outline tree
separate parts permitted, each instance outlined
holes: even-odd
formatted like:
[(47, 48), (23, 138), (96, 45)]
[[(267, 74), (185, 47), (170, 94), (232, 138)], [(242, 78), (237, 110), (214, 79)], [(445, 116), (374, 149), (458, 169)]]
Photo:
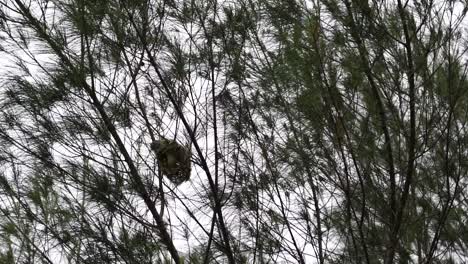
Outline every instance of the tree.
[[(282, 263), (454, 263), (467, 261), (466, 201), (464, 194), (468, 166), (466, 130), (467, 96), (464, 32), (465, 5), (452, 1), (327, 1), (309, 2), (288, 0), (228, 1), (8, 0), (0, 4), (0, 50), (4, 56), (0, 110), (1, 169), (0, 184), (1, 238), (0, 259), (7, 263), (140, 263)], [(176, 186), (164, 175), (150, 146), (163, 138), (191, 148), (192, 171), (190, 180)]]

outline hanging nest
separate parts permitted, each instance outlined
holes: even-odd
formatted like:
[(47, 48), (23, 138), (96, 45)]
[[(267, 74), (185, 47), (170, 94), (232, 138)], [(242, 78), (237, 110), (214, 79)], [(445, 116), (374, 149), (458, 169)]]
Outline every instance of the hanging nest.
[(170, 181), (176, 185), (179, 185), (184, 182), (190, 179), (191, 169), (191, 152), (189, 147), (186, 147), (179, 144), (176, 141), (163, 138), (163, 139), (155, 141), (151, 145), (151, 149), (155, 151), (161, 173), (167, 177)]

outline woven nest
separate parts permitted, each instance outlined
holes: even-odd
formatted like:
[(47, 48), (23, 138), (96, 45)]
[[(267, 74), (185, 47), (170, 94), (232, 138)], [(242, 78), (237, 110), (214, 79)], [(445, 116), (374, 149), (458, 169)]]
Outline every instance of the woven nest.
[(152, 143), (151, 147), (156, 153), (157, 158), (159, 165), (160, 170), (162, 174), (166, 176), (170, 181), (176, 185), (179, 185), (184, 182), (190, 179), (191, 169), (191, 153), (189, 148), (183, 146), (172, 140), (163, 139)]

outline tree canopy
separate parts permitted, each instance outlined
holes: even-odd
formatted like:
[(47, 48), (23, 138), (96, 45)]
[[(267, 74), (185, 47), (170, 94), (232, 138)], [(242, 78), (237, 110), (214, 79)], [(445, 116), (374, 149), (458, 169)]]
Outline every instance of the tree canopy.
[[(0, 263), (303, 263), (403, 263), (468, 263), (468, 201), (465, 194), (468, 182), (467, 6), (464, 1), (402, 0), (387, 1), (207, 0), (2, 0), (0, 8)], [(183, 162), (151, 147), (162, 140), (172, 143), (184, 157), (185, 173), (183, 180), (174, 181), (163, 164), (170, 164), (172, 173)]]

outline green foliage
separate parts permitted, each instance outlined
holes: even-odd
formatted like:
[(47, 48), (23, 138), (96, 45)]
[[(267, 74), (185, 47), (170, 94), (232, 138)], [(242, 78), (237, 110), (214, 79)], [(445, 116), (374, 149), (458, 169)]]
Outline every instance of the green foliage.
[[(468, 236), (465, 191), (468, 166), (468, 112), (465, 32), (462, 27), (466, 11), (455, 1), (392, 3), (326, 0), (319, 3), (290, 0), (238, 1), (113, 1), (72, 0), (68, 1), (32, 1), (26, 6), (20, 1), (6, 1), (0, 13), (0, 34), (2, 55), (0, 101), (0, 223), (5, 245), (0, 245), (0, 263), (40, 263), (56, 257), (71, 263), (280, 263), (453, 263), (467, 260)], [(181, 174), (178, 160), (150, 144), (165, 137), (184, 153), (183, 161), (191, 166)]]
[(14, 223), (10, 222), (5, 224), (2, 226), (3, 231), (7, 236), (14, 235), (17, 233), (16, 226)]
[(9, 264), (14, 264), (15, 262), (15, 260), (13, 254), (11, 250), (10, 250), (5, 253), (0, 253), (0, 263)]

